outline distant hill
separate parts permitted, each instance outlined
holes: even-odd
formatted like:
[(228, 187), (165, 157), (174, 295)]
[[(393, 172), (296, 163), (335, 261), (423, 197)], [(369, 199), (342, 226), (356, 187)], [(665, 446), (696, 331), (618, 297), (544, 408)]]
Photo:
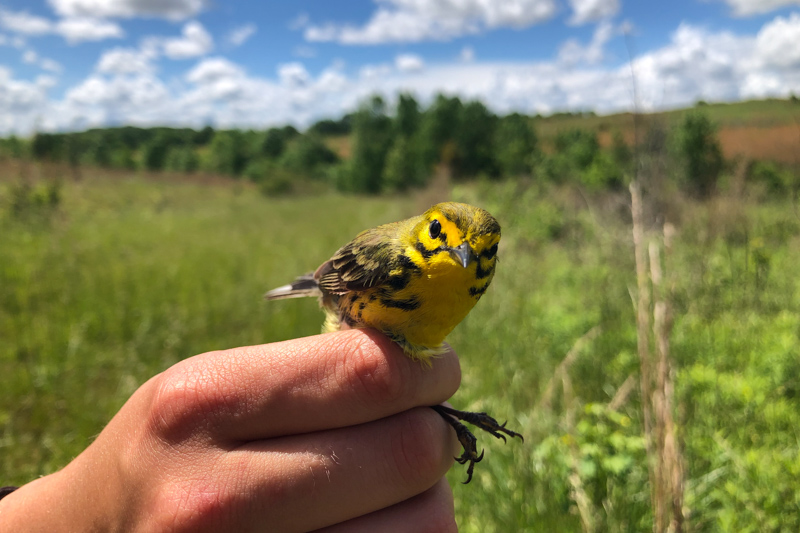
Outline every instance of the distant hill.
[(745, 157), (749, 159), (768, 159), (787, 164), (800, 164), (800, 99), (794, 97), (786, 100), (773, 99), (748, 101), (732, 103), (699, 103), (693, 107), (656, 113), (641, 114), (635, 119), (633, 113), (624, 113), (602, 116), (587, 114), (562, 114), (536, 119), (536, 131), (542, 141), (549, 142), (560, 132), (576, 128), (597, 131), (601, 146), (610, 146), (613, 132), (620, 131), (628, 144), (633, 144), (636, 134), (635, 124), (638, 119), (638, 135), (642, 136), (652, 121), (663, 121), (668, 126), (679, 120), (690, 110), (701, 109), (719, 128), (718, 133), (725, 158)]

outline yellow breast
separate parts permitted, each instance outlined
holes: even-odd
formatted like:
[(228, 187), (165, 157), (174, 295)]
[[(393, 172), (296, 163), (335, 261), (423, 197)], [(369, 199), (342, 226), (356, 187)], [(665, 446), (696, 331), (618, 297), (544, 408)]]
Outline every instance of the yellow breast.
[(344, 296), (339, 300), (339, 314), (351, 327), (370, 327), (380, 330), (401, 345), (406, 353), (413, 358), (427, 362), (433, 356), (442, 352), (444, 339), (466, 316), (481, 296), (480, 288), (489, 284), (493, 272), (480, 278), (480, 261), (476, 262), (465, 268), (450, 261), (445, 260), (445, 256), (425, 258), (416, 249), (407, 249), (406, 254), (414, 264), (403, 271), (404, 276), (398, 283)]

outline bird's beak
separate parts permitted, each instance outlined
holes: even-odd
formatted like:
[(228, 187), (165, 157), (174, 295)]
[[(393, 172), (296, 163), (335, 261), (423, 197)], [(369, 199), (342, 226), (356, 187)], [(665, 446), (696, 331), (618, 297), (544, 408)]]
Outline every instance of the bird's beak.
[(467, 242), (465, 242), (460, 245), (456, 247), (449, 250), (451, 256), (465, 268), (466, 268), (474, 257), (472, 251), (472, 250)]

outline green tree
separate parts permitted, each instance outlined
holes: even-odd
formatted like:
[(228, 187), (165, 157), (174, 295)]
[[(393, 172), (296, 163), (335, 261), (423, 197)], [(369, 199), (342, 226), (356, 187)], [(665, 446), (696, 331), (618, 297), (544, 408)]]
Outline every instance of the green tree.
[(164, 132), (158, 132), (148, 141), (144, 145), (142, 151), (141, 164), (144, 169), (154, 171), (163, 170), (165, 167), (167, 155), (170, 148), (170, 142), (169, 135)]
[(237, 176), (241, 174), (247, 164), (246, 147), (243, 141), (241, 132), (237, 130), (218, 130), (215, 134), (209, 146), (208, 154), (205, 167), (209, 171), (228, 175)]
[(421, 117), (419, 105), (414, 97), (406, 92), (399, 95), (395, 120), (394, 125), (395, 135), (402, 135), (409, 139), (413, 137), (419, 128)]
[(529, 173), (537, 147), (537, 139), (529, 118), (518, 113), (514, 113), (500, 119), (497, 128), (494, 141), (496, 158), (501, 174), (506, 175), (519, 175)]
[(677, 151), (683, 174), (682, 178), (699, 198), (707, 198), (713, 194), (716, 189), (718, 179), (723, 167), (723, 159), (721, 149), (716, 134), (716, 127), (704, 112), (693, 111), (686, 114), (677, 132)]
[(352, 129), (353, 113), (346, 114), (339, 120), (324, 119), (317, 122), (309, 128), (308, 133), (310, 133), (322, 136), (339, 136), (351, 134)]
[(497, 120), (496, 116), (492, 114), (481, 101), (472, 101), (463, 106), (459, 119), (455, 137), (457, 152), (454, 170), (456, 175), (462, 177), (472, 177), (483, 173), (492, 176), (497, 176), (497, 164), (494, 152), (494, 138)]
[(192, 146), (188, 145), (173, 146), (168, 150), (165, 163), (165, 169), (178, 172), (193, 172), (197, 170), (199, 166), (199, 158), (195, 150)]
[(452, 164), (455, 153), (454, 138), (458, 127), (463, 105), (458, 97), (451, 98), (438, 93), (433, 103), (423, 115), (421, 121), (418, 133), (415, 137), (417, 150), (421, 159), (422, 171), (428, 174), (436, 163), (441, 162), (448, 165)]
[(109, 166), (120, 169), (131, 170), (136, 169), (136, 163), (133, 156), (133, 151), (126, 145), (122, 144), (117, 146), (111, 150), (109, 162)]
[(260, 154), (269, 158), (277, 159), (281, 156), (286, 148), (288, 143), (300, 134), (292, 125), (280, 128), (272, 128), (266, 131), (261, 142), (260, 150)]
[(31, 141), (31, 154), (34, 159), (41, 160), (55, 160), (60, 159), (63, 136), (44, 133), (36, 133)]
[(554, 142), (556, 153), (563, 156), (567, 159), (579, 170), (585, 170), (591, 165), (600, 150), (599, 143), (595, 132), (581, 129), (573, 129), (558, 133)]
[(383, 187), (385, 191), (402, 191), (411, 187), (423, 185), (425, 180), (418, 163), (418, 159), (414, 153), (414, 147), (409, 138), (404, 135), (400, 135), (395, 138), (391, 148), (387, 155), (383, 176)]
[(194, 135), (193, 142), (196, 145), (207, 145), (213, 138), (215, 133), (214, 129), (210, 125), (206, 125), (203, 129), (199, 131)]
[(353, 150), (353, 155), (346, 172), (340, 173), (340, 182), (336, 184), (341, 189), (353, 192), (377, 193), (381, 191), (382, 185), (383, 170), (387, 153), (391, 143), (391, 120), (386, 114), (386, 105), (382, 98), (376, 96), (361, 107), (354, 117)]
[(280, 164), (287, 169), (299, 173), (312, 177), (319, 176), (321, 167), (336, 163), (339, 159), (337, 155), (326, 146), (318, 136), (313, 135), (300, 135), (290, 143), (280, 160)]

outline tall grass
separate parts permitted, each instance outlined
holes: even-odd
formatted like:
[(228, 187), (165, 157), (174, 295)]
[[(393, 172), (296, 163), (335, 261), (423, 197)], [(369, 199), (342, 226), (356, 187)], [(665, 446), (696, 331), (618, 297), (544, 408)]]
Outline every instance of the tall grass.
[[(317, 333), (322, 318), (314, 301), (262, 302), (262, 292), (316, 266), (361, 229), (418, 213), (425, 207), (417, 198), (362, 198), (330, 195), (271, 199), (242, 184), (205, 184), (124, 177), (85, 176), (82, 181), (63, 183), (57, 207), (34, 216), (15, 216), (10, 208), (13, 183), (0, 181), (0, 476), (3, 483), (22, 483), (60, 468), (85, 447), (140, 383), (183, 358), (208, 350), (278, 340)], [(504, 443), (478, 435), (486, 453), (471, 484), (463, 487), (463, 469), (450, 472), (462, 532), (582, 531), (588, 515), (595, 531), (651, 531), (653, 518), (638, 393), (630, 388), (631, 376), (638, 376), (636, 317), (630, 294), (636, 282), (627, 197), (620, 193), (587, 197), (570, 188), (546, 188), (519, 181), (453, 187), (449, 198), (481, 205), (497, 216), (503, 227), (499, 268), (491, 289), (449, 339), (462, 358), (463, 384), (452, 403), (459, 408), (488, 411), (525, 435), (525, 442)], [(687, 487), (684, 507), (689, 531), (796, 530), (800, 525), (800, 380), (800, 285), (795, 266), (800, 263), (800, 224), (790, 204), (777, 202), (766, 205), (725, 198), (699, 204), (673, 198), (677, 229), (670, 265), (675, 320), (672, 334), (677, 430), (685, 445)], [(590, 331), (597, 331), (576, 347), (576, 341)]]

